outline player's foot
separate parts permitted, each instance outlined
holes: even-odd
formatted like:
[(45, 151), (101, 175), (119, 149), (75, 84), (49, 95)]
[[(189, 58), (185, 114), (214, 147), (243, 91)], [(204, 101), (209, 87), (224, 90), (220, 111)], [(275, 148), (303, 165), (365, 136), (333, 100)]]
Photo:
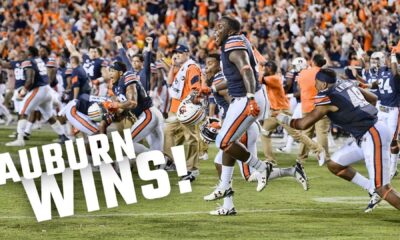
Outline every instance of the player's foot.
[(203, 152), (205, 153), (199, 157), (199, 160), (205, 160), (203, 161), (208, 160), (208, 153), (207, 152)]
[(257, 171), (253, 171), (247, 180), (249, 182), (253, 182), (257, 181), (257, 175), (260, 173)]
[(230, 209), (224, 208), (223, 206), (219, 206), (218, 208), (214, 210), (209, 212), (210, 215), (217, 216), (223, 216), (236, 215), (237, 213), (234, 207)]
[(295, 166), (294, 164), (295, 170), (295, 174), (294, 176), (296, 180), (297, 181), (301, 184), (304, 190), (307, 191), (309, 189), (308, 180), (308, 179), (305, 172), (303, 165), (298, 161), (297, 160)]
[(212, 201), (220, 199), (229, 196), (233, 196), (234, 194), (234, 190), (233, 192), (232, 188), (224, 189), (220, 189), (222, 188), (217, 187), (212, 193), (206, 196), (204, 196), (204, 200), (207, 201)]
[(260, 192), (266, 187), (270, 174), (272, 171), (272, 167), (273, 167), (271, 163), (269, 162), (265, 162), (266, 164), (267, 165), (265, 170), (261, 172), (257, 175), (257, 180), (258, 182), (256, 190), (259, 192)]
[(326, 153), (324, 149), (320, 150), (317, 154), (317, 157), (319, 165), (319, 166), (323, 166), (325, 163), (326, 157)]
[(10, 142), (6, 143), (6, 146), (15, 147), (21, 147), (25, 146), (25, 144), (24, 140), (17, 139), (17, 140)]
[(60, 144), (64, 144), (66, 140), (67, 142), (69, 139), (66, 135), (62, 134), (64, 135), (59, 135), (59, 142)]
[(282, 153), (287, 153), (288, 152), (286, 148), (287, 147), (279, 147), (281, 148), (277, 148), (276, 151)]
[(200, 175), (200, 174), (199, 170), (191, 170), (193, 171), (188, 171), (188, 173), (186, 175), (182, 176), (180, 180), (190, 180), (190, 182), (193, 182), (196, 178), (196, 177)]
[(381, 201), (383, 199), (375, 192), (369, 197), (371, 197), (369, 203), (367, 207), (364, 211), (364, 212), (368, 213), (373, 211), (373, 209), (375, 209)]

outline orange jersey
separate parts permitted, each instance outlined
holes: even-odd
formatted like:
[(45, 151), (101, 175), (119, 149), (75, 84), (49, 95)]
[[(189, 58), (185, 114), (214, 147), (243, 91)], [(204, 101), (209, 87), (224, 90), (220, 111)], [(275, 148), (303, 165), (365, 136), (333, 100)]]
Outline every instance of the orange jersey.
[(315, 96), (316, 96), (318, 92), (316, 88), (315, 87), (315, 79), (316, 75), (320, 68), (318, 67), (311, 67), (300, 72), (298, 78), (298, 83), (300, 90), (302, 109), (302, 113), (307, 113), (311, 112), (314, 108)]
[(182, 94), (181, 99), (172, 98), (171, 103), (170, 112), (175, 113), (176, 113), (180, 104), (183, 99), (187, 97), (190, 92), (194, 89), (198, 90), (200, 87), (201, 81), (201, 70), (195, 65), (190, 65), (187, 70), (185, 80), (184, 86)]
[(288, 110), (289, 108), (289, 101), (285, 94), (284, 87), (283, 89), (282, 79), (280, 75), (273, 75), (271, 76), (267, 76), (263, 78), (263, 82), (267, 87), (268, 100), (269, 100), (271, 107), (272, 110)]

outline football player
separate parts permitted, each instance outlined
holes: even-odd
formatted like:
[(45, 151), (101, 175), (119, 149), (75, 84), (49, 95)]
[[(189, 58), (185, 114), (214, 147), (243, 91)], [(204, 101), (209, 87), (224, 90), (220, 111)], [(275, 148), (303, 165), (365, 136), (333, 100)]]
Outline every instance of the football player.
[[(290, 116), (280, 113), (276, 116), (279, 121), (296, 129), (302, 130), (306, 129), (325, 116), (328, 116), (332, 122), (350, 133), (356, 139), (357, 143), (338, 150), (327, 163), (328, 169), (337, 176), (352, 182), (360, 186), (371, 194), (371, 199), (365, 211), (369, 212), (379, 204), (380, 198), (384, 199), (397, 209), (400, 209), (400, 195), (390, 184), (390, 168), (389, 170), (391, 136), (389, 130), (382, 122), (377, 119), (377, 110), (374, 106), (377, 100), (375, 95), (365, 90), (355, 87), (353, 83), (346, 81), (340, 83), (336, 83), (336, 75), (334, 71), (330, 69), (320, 69), (316, 76), (316, 81), (315, 85), (318, 91), (318, 99), (316, 106), (312, 112), (303, 118), (299, 119), (292, 119)], [(363, 176), (354, 169), (351, 164), (361, 160), (364, 159), (369, 175), (369, 179)]]

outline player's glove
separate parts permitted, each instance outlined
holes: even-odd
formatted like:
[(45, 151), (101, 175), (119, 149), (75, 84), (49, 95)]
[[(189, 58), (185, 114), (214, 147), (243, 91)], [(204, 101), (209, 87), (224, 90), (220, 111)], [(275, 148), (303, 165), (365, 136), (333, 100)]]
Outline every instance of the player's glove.
[(17, 100), (22, 100), (25, 96), (27, 93), (27, 89), (26, 91), (25, 87), (24, 87), (19, 90)]
[(260, 109), (257, 103), (254, 98), (255, 97), (250, 97), (249, 96), (247, 105), (245, 113), (249, 116), (257, 117), (259, 115), (260, 111)]
[(279, 113), (276, 117), (277, 121), (281, 123), (286, 125), (290, 125), (290, 121), (292, 120), (292, 117), (288, 115), (283, 113)]
[(118, 110), (118, 104), (117, 102), (113, 102), (105, 101), (106, 102), (102, 102), (102, 105), (108, 112), (113, 113), (117, 112)]

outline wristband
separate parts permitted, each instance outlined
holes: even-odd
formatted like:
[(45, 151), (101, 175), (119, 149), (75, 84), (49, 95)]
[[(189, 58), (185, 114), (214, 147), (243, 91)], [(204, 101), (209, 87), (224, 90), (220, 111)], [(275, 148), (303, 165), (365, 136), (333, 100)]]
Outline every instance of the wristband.
[(396, 63), (397, 64), (398, 63), (397, 60), (396, 54), (391, 54), (391, 63)]
[(255, 95), (252, 93), (248, 93), (247, 92), (246, 97), (250, 99), (254, 99)]

